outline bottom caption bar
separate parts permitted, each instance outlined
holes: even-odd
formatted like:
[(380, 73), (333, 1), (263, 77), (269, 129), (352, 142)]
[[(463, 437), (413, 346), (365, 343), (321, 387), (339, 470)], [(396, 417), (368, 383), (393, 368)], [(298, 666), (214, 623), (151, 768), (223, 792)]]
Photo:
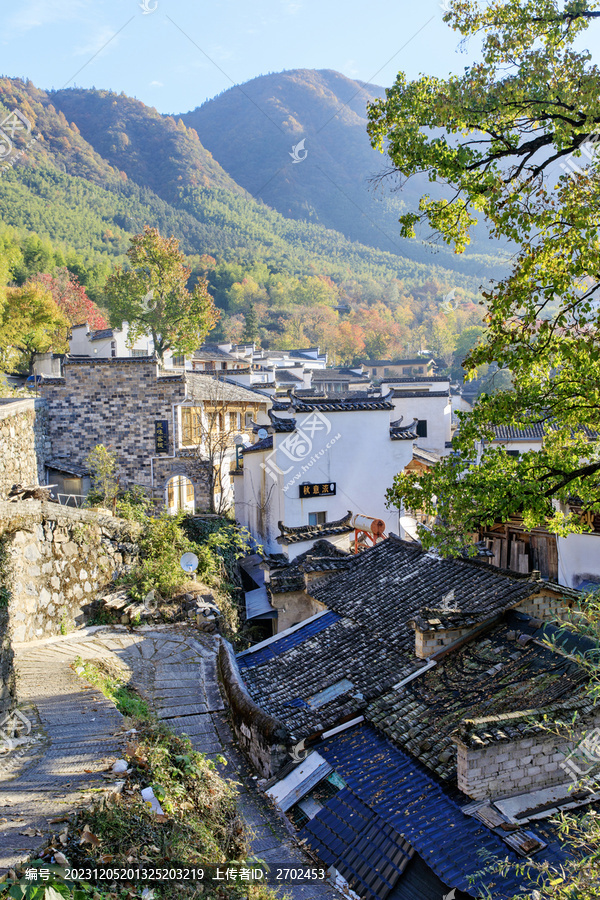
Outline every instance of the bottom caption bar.
[(52, 879), (63, 879), (67, 881), (86, 882), (92, 884), (121, 882), (138, 883), (217, 882), (234, 882), (254, 884), (277, 884), (324, 881), (328, 875), (325, 867), (294, 865), (287, 864), (266, 866), (251, 865), (247, 866), (231, 865), (189, 866), (178, 864), (171, 864), (167, 866), (142, 866), (134, 865), (125, 867), (111, 866), (60, 868), (56, 866), (26, 868), (24, 882), (42, 884)]

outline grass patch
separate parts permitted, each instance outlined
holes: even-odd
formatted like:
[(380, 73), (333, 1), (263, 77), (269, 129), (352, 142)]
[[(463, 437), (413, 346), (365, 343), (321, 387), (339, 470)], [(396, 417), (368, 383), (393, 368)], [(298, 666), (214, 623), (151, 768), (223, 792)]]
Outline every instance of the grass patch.
[(99, 689), (117, 708), (124, 715), (144, 722), (155, 719), (148, 705), (135, 690), (126, 684), (124, 674), (115, 668), (110, 668), (104, 663), (97, 663), (83, 660), (78, 656), (73, 665), (75, 672)]

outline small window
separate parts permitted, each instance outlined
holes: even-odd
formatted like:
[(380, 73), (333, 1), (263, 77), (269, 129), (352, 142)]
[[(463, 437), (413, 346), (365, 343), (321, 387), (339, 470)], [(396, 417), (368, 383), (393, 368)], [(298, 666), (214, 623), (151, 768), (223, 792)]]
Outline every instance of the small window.
[(246, 427), (252, 427), (253, 419), (253, 412), (248, 410), (245, 414), (245, 423)]
[(309, 526), (315, 526), (322, 525), (326, 523), (326, 512), (324, 511), (309, 513)]
[(516, 458), (518, 458), (520, 454), (518, 450), (507, 450), (506, 453), (509, 456)]
[(227, 364), (226, 362), (222, 362), (221, 364), (221, 368), (222, 370), (226, 370), (227, 368)]
[(205, 371), (214, 371), (215, 369), (215, 362), (213, 361), (206, 361), (205, 364)]
[(132, 350), (131, 351), (131, 356), (137, 358), (148, 356), (145, 350), (141, 349), (134, 349)]
[(185, 367), (185, 355), (172, 356), (172, 363), (173, 367)]
[(377, 375), (377, 370), (378, 369), (374, 368), (372, 370), (372, 375), (375, 376)]
[(417, 424), (416, 433), (417, 431), (417, 436), (422, 437), (427, 437), (427, 420), (418, 420)]

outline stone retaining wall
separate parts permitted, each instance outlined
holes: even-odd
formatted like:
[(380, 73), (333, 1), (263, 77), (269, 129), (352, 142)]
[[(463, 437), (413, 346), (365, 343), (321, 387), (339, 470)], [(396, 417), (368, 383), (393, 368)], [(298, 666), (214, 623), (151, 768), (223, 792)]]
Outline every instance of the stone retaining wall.
[(45, 483), (45, 463), (50, 447), (48, 432), (48, 418), (47, 405), (43, 400), (31, 398), (23, 400), (4, 400), (0, 402), (0, 500), (6, 498), (13, 485), (19, 483), (28, 485)]
[(78, 510), (43, 501), (24, 501), (13, 503), (0, 501), (0, 531), (4, 560), (4, 582), (10, 593), (8, 605), (8, 631), (13, 642), (22, 642), (59, 634), (84, 624), (92, 602), (100, 590), (109, 584), (120, 571), (137, 557), (138, 525), (90, 510)]
[(225, 639), (220, 638), (219, 665), (221, 678), (231, 709), (233, 729), (242, 749), (250, 759), (256, 769), (266, 778), (271, 778), (290, 760), (289, 751), (292, 742), (290, 734), (282, 723), (265, 712), (252, 700), (243, 683), (231, 645)]

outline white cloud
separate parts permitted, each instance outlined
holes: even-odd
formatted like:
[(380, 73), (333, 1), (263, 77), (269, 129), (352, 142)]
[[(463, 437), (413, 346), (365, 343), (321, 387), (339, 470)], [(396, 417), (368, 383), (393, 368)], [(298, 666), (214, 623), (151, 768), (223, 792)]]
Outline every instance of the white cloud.
[(8, 18), (8, 27), (22, 32), (66, 20), (80, 19), (82, 14), (87, 10), (91, 10), (94, 5), (94, 0), (28, 0)]
[(86, 43), (76, 46), (73, 50), (73, 54), (77, 56), (94, 56), (108, 44), (115, 44), (119, 39), (114, 29), (107, 27), (103, 27), (95, 31), (95, 32)]
[(150, 86), (153, 87), (163, 87), (164, 85), (162, 82), (154, 80), (155, 81), (150, 82)]

